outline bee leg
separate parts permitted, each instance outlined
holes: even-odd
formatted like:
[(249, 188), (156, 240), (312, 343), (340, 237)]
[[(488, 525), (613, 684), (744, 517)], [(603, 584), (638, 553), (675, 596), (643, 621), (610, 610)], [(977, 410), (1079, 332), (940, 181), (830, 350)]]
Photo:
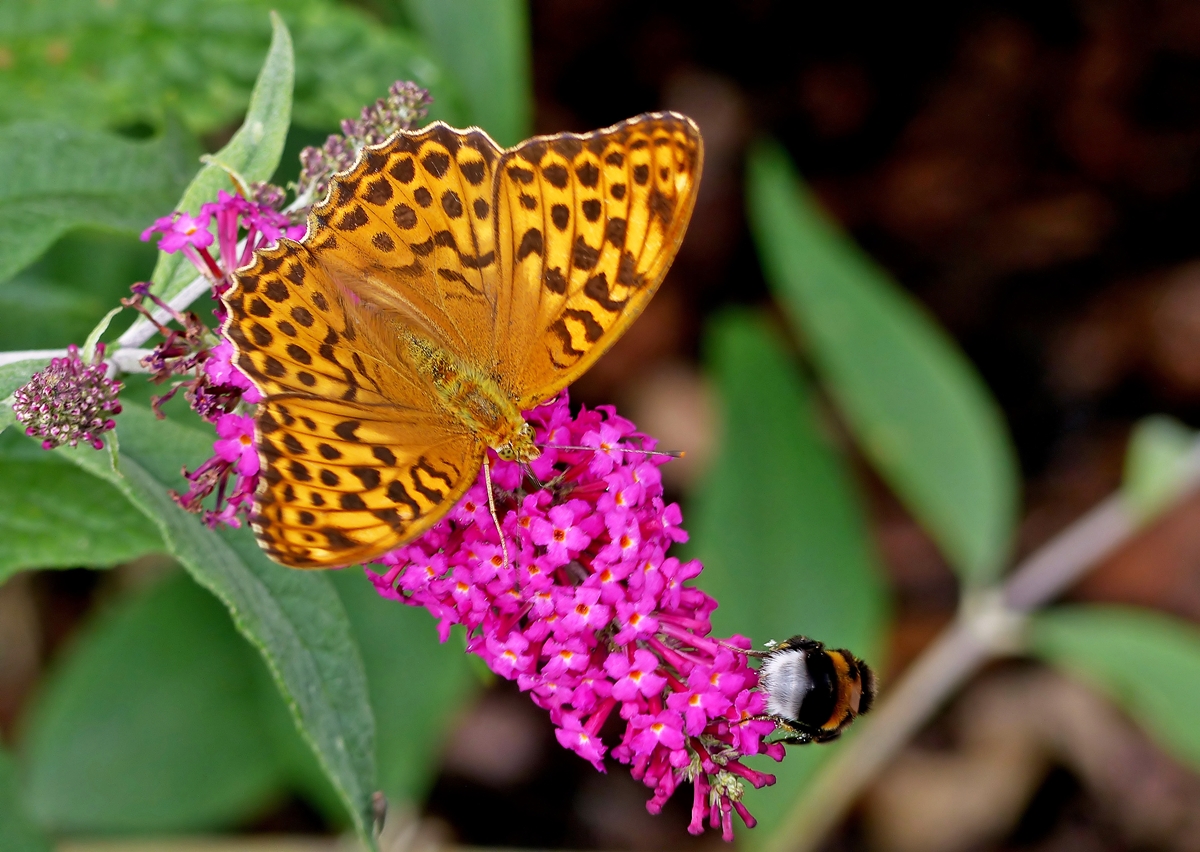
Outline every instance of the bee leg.
[(813, 742), (813, 737), (809, 734), (799, 730), (787, 722), (777, 717), (767, 717), (776, 722), (778, 732), (782, 732), (782, 736), (772, 742), (791, 745), (805, 745)]
[(817, 734), (813, 739), (815, 742), (822, 743), (830, 742), (839, 738), (842, 733), (842, 729), (838, 728), (830, 731), (823, 731)]
[(800, 730), (780, 716), (764, 714), (749, 717), (744, 721), (772, 721), (776, 726), (776, 733), (782, 733), (781, 738), (770, 741), (785, 744), (805, 745), (813, 741), (812, 735)]

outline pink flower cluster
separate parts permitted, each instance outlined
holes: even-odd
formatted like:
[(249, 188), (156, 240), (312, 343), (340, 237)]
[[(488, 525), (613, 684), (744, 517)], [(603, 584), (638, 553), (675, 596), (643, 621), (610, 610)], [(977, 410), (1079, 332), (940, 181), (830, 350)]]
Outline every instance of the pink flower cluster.
[[(757, 717), (766, 711), (756, 672), (736, 649), (751, 647), (743, 636), (720, 642), (708, 637), (715, 600), (687, 583), (701, 573), (701, 563), (667, 556), (670, 544), (687, 539), (677, 504), (664, 504), (659, 467), (666, 457), (649, 455), (655, 443), (607, 406), (571, 417), (565, 393), (526, 415), (544, 452), (527, 467), (492, 456), (494, 495), (510, 561), (506, 563), (482, 478), (448, 516), (418, 540), (385, 556), (368, 574), (383, 596), (430, 610), (444, 642), (454, 624), (466, 627), (469, 651), (481, 657), (493, 671), (529, 692), (534, 702), (550, 712), (559, 742), (603, 771), (605, 754), (632, 766), (632, 774), (655, 792), (646, 807), (657, 814), (682, 781), (693, 783), (692, 834), (703, 832), (705, 818), (731, 840), (733, 810), (751, 827), (756, 823), (741, 802), (745, 782), (760, 788), (775, 778), (742, 765), (741, 757), (763, 753), (782, 760), (784, 746), (763, 742), (775, 723)], [(625, 722), (620, 742), (609, 749), (599, 734), (612, 717)]]
[[(174, 375), (187, 374), (191, 377), (176, 384), (167, 397), (183, 386), (190, 405), (205, 419), (214, 424), (218, 435), (212, 458), (187, 475), (190, 486), (184, 495), (172, 495), (186, 510), (202, 513), (210, 526), (220, 523), (238, 526), (242, 512), (249, 509), (257, 483), (260, 462), (254, 443), (254, 423), (248, 408), (262, 400), (259, 392), (232, 362), (233, 345), (205, 328), (194, 315), (181, 314), (150, 294), (147, 285), (137, 285), (133, 304), (150, 316), (140, 303), (146, 298), (167, 311), (183, 330), (160, 328), (165, 340), (145, 361), (155, 380), (162, 382)], [(231, 287), (235, 269), (249, 262), (255, 250), (275, 244), (282, 235), (296, 240), (304, 235), (305, 225), (291, 225), (287, 217), (275, 209), (283, 194), (266, 185), (256, 192), (257, 201), (220, 191), (218, 201), (204, 204), (197, 217), (178, 212), (160, 219), (141, 236), (145, 240), (160, 232), (159, 248), (166, 252), (182, 251), (211, 284), (215, 296)], [(225, 319), (219, 302), (213, 311), (218, 325)], [(204, 500), (215, 493), (214, 508), (205, 508)], [(215, 242), (219, 250), (216, 258), (208, 249)]]
[[(255, 250), (275, 244), (282, 235), (297, 240), (305, 234), (305, 224), (292, 224), (288, 218), (267, 203), (248, 200), (240, 195), (220, 190), (217, 201), (203, 204), (197, 217), (178, 211), (159, 219), (141, 234), (142, 241), (149, 241), (155, 233), (161, 234), (158, 246), (161, 251), (168, 253), (182, 251), (201, 273), (210, 278), (217, 293), (223, 293), (232, 283), (232, 272), (250, 262)], [(219, 263), (208, 250), (215, 242), (210, 226), (215, 219)], [(282, 200), (282, 196), (265, 188), (257, 194), (268, 196), (277, 202)], [(244, 240), (239, 251), (239, 234), (246, 229)]]
[(42, 439), (42, 447), (49, 450), (64, 445), (75, 447), (82, 441), (98, 450), (103, 448), (104, 442), (100, 436), (116, 426), (112, 417), (122, 411), (118, 396), (122, 385), (109, 377), (104, 358), (105, 344), (98, 343), (89, 363), (83, 359), (77, 346), (69, 345), (66, 357), (53, 358), (47, 367), (33, 375), (29, 382), (14, 392), (12, 403), (13, 414), (25, 427), (27, 436)]

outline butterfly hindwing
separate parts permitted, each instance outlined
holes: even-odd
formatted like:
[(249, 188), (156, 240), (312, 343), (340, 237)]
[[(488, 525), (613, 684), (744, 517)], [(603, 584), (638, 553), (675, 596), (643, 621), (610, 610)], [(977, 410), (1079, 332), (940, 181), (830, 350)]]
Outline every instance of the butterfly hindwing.
[(598, 132), (536, 138), (504, 153), (497, 166), (497, 253), (503, 278), (495, 330), (498, 371), (524, 409), (551, 397), (589, 368), (628, 327), (656, 291), (682, 240), (694, 204), (702, 162), (702, 143), (693, 121), (674, 112), (643, 115)]
[(377, 312), (347, 299), (307, 245), (284, 240), (276, 248), (259, 252), (253, 265), (239, 272), (237, 287), (224, 297), (231, 316), (224, 330), (236, 348), (236, 365), (253, 380), (266, 399), (255, 415), (261, 473), (252, 522), (264, 548), (275, 560), (293, 567), (329, 567), (373, 559), (429, 528), (463, 494), (477, 476), (483, 453), (481, 442), (436, 403), (430, 387), (394, 344), (393, 328)]
[(424, 413), (311, 399), (279, 400), (262, 403), (256, 421), (262, 470), (251, 522), (262, 546), (273, 559), (291, 567), (326, 567), (371, 561), (428, 529), (459, 500), (477, 477), (484, 448), (473, 436), (445, 431), (435, 418)]

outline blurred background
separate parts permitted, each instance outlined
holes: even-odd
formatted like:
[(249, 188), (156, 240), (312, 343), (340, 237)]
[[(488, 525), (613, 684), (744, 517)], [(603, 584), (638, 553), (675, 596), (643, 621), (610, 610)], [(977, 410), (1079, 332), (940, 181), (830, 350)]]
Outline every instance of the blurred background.
[[(614, 349), (571, 389), (577, 403), (611, 403), (684, 457), (663, 470), (693, 538), (686, 551), (709, 566), (698, 583), (721, 600), (715, 629), (764, 641), (800, 632), (853, 650), (876, 665), (886, 690), (954, 618), (963, 592), (994, 587), (1009, 567), (1130, 480), (1130, 437), (1141, 423), (1155, 454), (1188, 445), (1200, 408), (1200, 4), (1187, 0), (825, 4), (735, 0), (722, 4), (603, 0), (292, 0), (273, 4), (183, 0), (1, 0), (0, 152), (33, 125), (82, 129), (155, 146), (145, 185), (130, 188), (123, 219), (90, 220), (81, 194), (64, 193), (79, 215), (0, 271), (0, 351), (76, 343), (156, 260), (135, 233), (171, 208), (203, 152), (218, 149), (238, 126), (270, 36), (267, 8), (278, 8), (296, 40), (295, 118), (277, 183), (295, 178), (300, 148), (318, 143), (396, 79), (414, 79), (434, 92), (433, 117), (482, 125), (507, 145), (533, 133), (591, 130), (650, 109), (679, 109), (699, 122), (707, 146), (702, 189), (687, 238), (659, 294)], [(164, 556), (155, 529), (108, 485), (51, 460), (10, 429), (0, 440), (0, 731), (32, 820), (59, 838), (337, 833), (345, 822), (254, 650), (237, 635), (224, 609)], [(1036, 623), (1030, 645), (970, 678), (870, 784), (820, 849), (896, 851), (1200, 849), (1200, 498), (1189, 498), (1147, 526), (1067, 592), (1068, 603)], [(645, 813), (646, 791), (615, 763), (604, 776), (556, 745), (548, 719), (510, 684), (487, 679), (453, 644), (438, 647), (432, 618), (377, 599), (357, 571), (335, 576), (362, 648), (378, 724), (380, 779), (390, 799), (431, 837), (472, 845), (627, 850), (719, 848), (719, 837), (690, 838), (686, 790), (657, 818)], [(815, 783), (833, 746), (792, 750), (776, 788), (746, 795), (764, 825), (738, 842), (763, 846)], [(16, 237), (40, 210), (12, 172), (0, 182), (0, 227)], [(69, 508), (43, 497), (49, 481), (79, 497)], [(819, 219), (818, 206), (862, 248), (855, 249)]]

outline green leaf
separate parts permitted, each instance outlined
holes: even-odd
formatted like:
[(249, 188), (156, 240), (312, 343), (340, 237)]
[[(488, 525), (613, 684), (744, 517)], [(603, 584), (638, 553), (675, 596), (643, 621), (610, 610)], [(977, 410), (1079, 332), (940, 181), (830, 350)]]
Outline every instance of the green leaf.
[(318, 572), (295, 571), (279, 566), (265, 557), (248, 529), (212, 531), (177, 506), (168, 495), (169, 489), (184, 489), (179, 464), (193, 466), (211, 452), (212, 434), (168, 420), (158, 422), (148, 408), (131, 402), (117, 419), (123, 447), (119, 474), (105, 471), (105, 465), (76, 451), (69, 458), (112, 482), (157, 525), (170, 551), (201, 585), (213, 592), (227, 606), (240, 632), (261, 651), (299, 727), (341, 797), (361, 837), (369, 838), (371, 793), (375, 790), (374, 725), (363, 667), (346, 614), (328, 577)]
[[(82, 344), (98, 318), (128, 295), (131, 282), (149, 278), (158, 253), (151, 245), (141, 242), (135, 234), (100, 231), (94, 228), (73, 230), (60, 239), (37, 261), (0, 286), (0, 350), (22, 350), (64, 347), (71, 343)], [(135, 315), (132, 310), (114, 318), (102, 339), (112, 340), (131, 324)]]
[(19, 388), (28, 383), (34, 374), (49, 365), (50, 358), (32, 358), (0, 365), (0, 398), (6, 398)]
[(435, 90), (441, 85), (439, 70), (413, 35), (382, 26), (363, 11), (329, 0), (127, 0), (99, 3), (94, 0), (55, 0), (51, 2), (0, 4), (0, 28), (9, 60), (0, 71), (0, 123), (31, 119), (50, 120), (94, 128), (163, 126), (169, 116), (178, 115), (189, 130), (197, 135), (223, 131), (243, 115), (263, 57), (272, 36), (268, 12), (277, 10), (293, 33), (297, 51), (295, 119), (306, 126), (334, 130), (340, 118), (355, 116), (363, 105), (383, 95), (391, 81), (408, 78)]
[[(692, 533), (687, 552), (706, 563), (698, 583), (720, 603), (713, 617), (714, 635), (746, 634), (761, 648), (765, 641), (801, 634), (851, 650), (873, 662), (885, 616), (885, 592), (869, 532), (846, 467), (821, 429), (811, 390), (790, 361), (775, 330), (755, 314), (732, 312), (717, 317), (706, 333), (706, 358), (720, 394), (723, 425), (720, 453), (691, 502), (685, 525)], [(749, 807), (763, 825), (754, 836), (766, 839), (829, 749), (793, 749), (785, 764), (757, 767), (778, 774), (777, 786), (748, 794)]]
[(513, 146), (530, 135), (532, 124), (532, 86), (530, 61), (529, 10), (525, 0), (406, 0), (407, 11), (435, 52), (442, 65), (458, 82), (466, 108), (468, 121), (483, 128), (503, 146)]
[(377, 746), (380, 786), (390, 801), (421, 802), (435, 776), (437, 760), (456, 717), (456, 709), (468, 705), (479, 684), (460, 641), (438, 642), (435, 620), (424, 609), (411, 607), (381, 597), (359, 569), (347, 569), (330, 575), (346, 607), (366, 666), (375, 718), (388, 721), (377, 730)]
[(1133, 513), (1144, 520), (1152, 518), (1179, 493), (1186, 479), (1185, 459), (1196, 444), (1197, 433), (1173, 418), (1162, 415), (1152, 415), (1141, 420), (1136, 424), (1131, 435), (1125, 461), (1122, 496)]
[(220, 603), (179, 572), (145, 592), (124, 600), (87, 628), (53, 672), (33, 710), (23, 756), (29, 769), (28, 799), (40, 822), (60, 832), (180, 832), (227, 828), (254, 815), (281, 790), (283, 779), (271, 745), (263, 738), (254, 671), (261, 666), (251, 649), (238, 637)]
[(690, 509), (691, 551), (707, 565), (700, 583), (721, 602), (713, 620), (716, 632), (747, 634), (758, 644), (801, 633), (836, 644), (863, 646), (875, 640), (883, 614), (881, 576), (863, 512), (846, 468), (820, 427), (811, 390), (787, 356), (777, 332), (756, 314), (738, 311), (721, 314), (710, 324), (706, 336), (706, 359), (721, 397), (722, 435), (720, 453), (692, 499)]
[[(220, 189), (232, 190), (230, 171), (249, 182), (269, 180), (277, 168), (291, 122), (294, 61), (291, 37), (281, 18), (272, 11), (271, 18), (273, 33), (270, 47), (255, 84), (245, 118), (240, 128), (223, 148), (209, 159), (186, 189), (176, 209), (196, 215), (204, 203), (215, 200)], [(182, 252), (161, 253), (152, 276), (153, 292), (166, 302), (196, 276), (195, 269)]]
[(1014, 452), (998, 407), (966, 358), (935, 322), (829, 220), (809, 190), (801, 184), (785, 152), (775, 143), (759, 143), (751, 152), (747, 171), (748, 213), (767, 280), (810, 348), (815, 364), (861, 446), (900, 499), (933, 537), (966, 582), (979, 584), (994, 580), (1004, 566), (1011, 544), (1017, 509), (1019, 475)]
[(95, 356), (95, 349), (102, 337), (107, 331), (112, 321), (124, 308), (120, 306), (111, 309), (97, 324), (87, 336), (80, 350), (85, 361), (91, 362)]
[(16, 424), (16, 419), (12, 408), (13, 392), (28, 382), (36, 372), (42, 369), (49, 363), (49, 359), (33, 358), (0, 365), (0, 434), (4, 433), (7, 428)]
[[(40, 458), (31, 460), (0, 452), (0, 583), (19, 570), (39, 568), (108, 567), (164, 548), (159, 531), (113, 487), (58, 457), (39, 448)], [(102, 455), (90, 447), (87, 452)]]
[(51, 843), (32, 821), (24, 808), (16, 767), (10, 756), (0, 748), (0, 847), (8, 852), (51, 852), (52, 848)]
[(37, 258), (69, 229), (89, 225), (137, 233), (169, 209), (186, 181), (187, 168), (179, 134), (171, 134), (146, 142), (134, 141), (99, 131), (42, 123), (22, 123), (0, 128), (0, 236), (0, 281), (5, 281)]
[(1200, 632), (1194, 624), (1157, 612), (1125, 606), (1101, 605), (1077, 605), (1055, 608), (1034, 616), (1029, 627), (1029, 647), (1037, 656), (1090, 683), (1104, 693), (1145, 728), (1161, 745), (1194, 767), (1200, 770), (1200, 729), (1195, 723), (1200, 714)]
[(381, 25), (378, 21), (346, 5), (314, 0), (291, 0), (295, 10), (290, 13), (276, 2), (272, 6), (281, 10), (296, 34), (297, 55), (302, 59), (297, 68), (297, 96), (295, 122), (305, 127), (335, 131), (341, 119), (358, 117), (363, 107), (386, 95), (388, 87), (397, 80), (410, 80), (429, 90), (435, 99), (430, 115), (461, 126), (464, 117), (452, 96), (453, 84), (420, 40), (411, 32)]

